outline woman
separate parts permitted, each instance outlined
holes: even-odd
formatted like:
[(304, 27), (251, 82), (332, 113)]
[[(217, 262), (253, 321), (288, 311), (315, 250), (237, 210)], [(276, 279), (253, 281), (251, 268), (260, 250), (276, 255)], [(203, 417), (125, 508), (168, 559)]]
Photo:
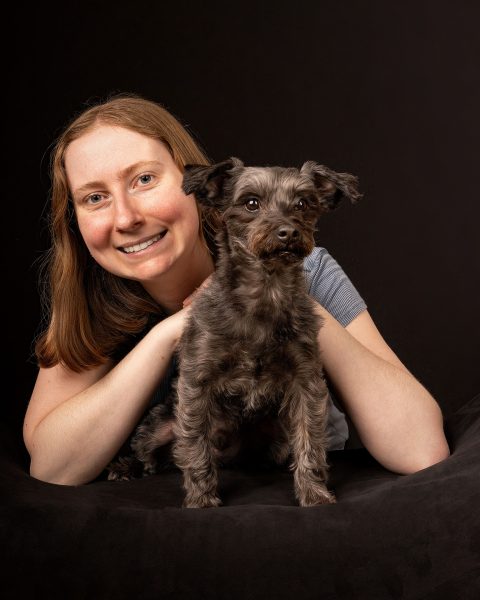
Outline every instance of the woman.
[[(172, 357), (190, 307), (190, 299), (216, 267), (214, 247), (215, 215), (201, 214), (193, 196), (186, 196), (181, 188), (183, 166), (188, 163), (208, 164), (208, 160), (179, 122), (160, 105), (133, 95), (119, 95), (86, 110), (71, 122), (57, 141), (52, 158), (52, 206), (51, 210), (52, 248), (49, 254), (48, 326), (35, 345), (40, 369), (24, 420), (24, 439), (31, 458), (30, 475), (48, 482), (70, 485), (84, 484), (96, 478), (122, 447), (150, 404), (160, 397), (171, 376)], [(410, 473), (436, 463), (449, 455), (440, 408), (425, 388), (412, 376), (382, 338), (357, 291), (327, 251), (319, 248), (304, 262), (310, 290), (325, 321), (319, 336), (326, 375), (367, 450), (387, 468), (400, 473)], [(331, 405), (331, 428), (342, 448), (347, 436), (344, 417)]]

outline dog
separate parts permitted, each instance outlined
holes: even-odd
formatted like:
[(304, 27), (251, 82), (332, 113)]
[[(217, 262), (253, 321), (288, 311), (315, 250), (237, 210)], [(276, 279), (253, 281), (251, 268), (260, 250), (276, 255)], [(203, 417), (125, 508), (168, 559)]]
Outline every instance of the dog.
[(221, 216), (222, 226), (216, 237), (218, 252), (215, 271), (209, 283), (194, 300), (178, 348), (179, 373), (171, 400), (153, 408), (136, 430), (131, 443), (134, 456), (111, 465), (109, 479), (126, 479), (132, 476), (132, 465), (140, 465), (141, 475), (155, 473), (158, 465), (155, 453), (171, 438), (173, 463), (182, 471), (185, 494), (183, 506), (190, 508), (218, 507), (222, 503), (217, 491), (219, 466), (233, 460), (239, 454), (246, 429), (259, 431), (270, 459), (280, 466), (289, 462), (293, 475), (295, 497), (301, 507), (334, 503), (336, 497), (327, 487), (327, 438), (326, 431), (328, 392), (323, 372), (318, 336), (322, 321), (307, 290), (302, 261), (314, 249), (317, 224), (322, 214), (335, 208), (344, 197), (355, 203), (359, 200), (358, 178), (348, 173), (338, 173), (313, 161), (306, 161), (301, 168), (247, 166), (236, 156), (226, 160), (210, 166), (189, 164), (185, 167), (182, 186), (185, 193), (194, 195), (203, 210), (214, 210)]

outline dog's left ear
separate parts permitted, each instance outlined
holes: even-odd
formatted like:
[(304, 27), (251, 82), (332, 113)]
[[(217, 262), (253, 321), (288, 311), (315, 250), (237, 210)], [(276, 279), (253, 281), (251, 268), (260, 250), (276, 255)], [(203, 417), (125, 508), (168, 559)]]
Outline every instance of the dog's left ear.
[(308, 161), (303, 164), (300, 172), (311, 178), (317, 191), (318, 191), (320, 204), (325, 210), (334, 210), (344, 198), (349, 199), (354, 204), (364, 196), (358, 192), (358, 178), (348, 173), (338, 173), (323, 165), (318, 164), (313, 161)]
[(236, 167), (243, 167), (244, 165), (242, 161), (234, 156), (224, 161), (213, 165), (186, 164), (184, 170), (182, 188), (187, 195), (193, 193), (200, 204), (202, 204), (208, 207), (221, 208), (225, 181), (230, 175), (229, 171)]

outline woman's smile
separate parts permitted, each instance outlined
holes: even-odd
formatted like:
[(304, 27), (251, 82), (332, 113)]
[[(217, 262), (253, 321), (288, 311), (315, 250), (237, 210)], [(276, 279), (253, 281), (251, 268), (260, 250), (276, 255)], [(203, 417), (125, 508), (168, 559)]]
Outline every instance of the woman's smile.
[(128, 254), (137, 254), (153, 246), (157, 247), (159, 241), (163, 239), (166, 235), (169, 229), (165, 229), (165, 230), (151, 237), (145, 239), (141, 239), (128, 245), (119, 246), (118, 249), (122, 252)]

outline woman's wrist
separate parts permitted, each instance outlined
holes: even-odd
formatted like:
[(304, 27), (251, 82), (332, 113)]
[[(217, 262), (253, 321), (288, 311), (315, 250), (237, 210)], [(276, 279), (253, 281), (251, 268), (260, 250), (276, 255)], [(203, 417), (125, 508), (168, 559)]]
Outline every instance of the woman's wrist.
[(165, 318), (152, 329), (158, 330), (158, 335), (167, 342), (172, 352), (176, 349), (184, 329), (186, 318), (190, 309), (186, 307)]

